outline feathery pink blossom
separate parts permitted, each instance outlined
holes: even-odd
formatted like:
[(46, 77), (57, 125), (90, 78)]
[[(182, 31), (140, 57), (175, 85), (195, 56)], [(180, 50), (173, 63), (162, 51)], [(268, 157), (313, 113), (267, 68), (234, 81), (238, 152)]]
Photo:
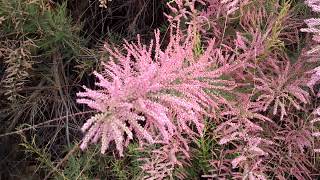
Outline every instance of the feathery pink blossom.
[[(298, 71), (301, 69), (301, 64), (297, 63), (292, 66), (288, 60), (283, 66), (278, 62), (276, 62), (272, 59), (268, 59), (269, 65), (266, 67), (258, 67), (258, 73), (254, 76), (255, 84), (255, 88), (258, 95), (257, 101), (263, 102), (263, 111), (267, 111), (271, 107), (274, 115), (278, 114), (278, 110), (279, 112), (281, 121), (287, 114), (287, 109), (289, 104), (293, 105), (294, 109), (301, 110), (301, 104), (306, 104), (310, 101), (309, 98), (310, 98), (309, 93), (302, 88), (307, 85), (306, 78), (300, 75)], [(264, 69), (268, 71), (272, 70), (271, 73), (264, 73)]]
[[(185, 133), (190, 136), (201, 135), (203, 127), (202, 115), (212, 116), (212, 107), (217, 107), (219, 103), (225, 102), (222, 97), (208, 94), (204, 91), (209, 89), (230, 90), (235, 86), (233, 82), (218, 79), (225, 73), (239, 65), (224, 64), (224, 66), (216, 67), (213, 50), (213, 45), (215, 41), (211, 40), (210, 44), (206, 51), (199, 57), (194, 55), (193, 48), (193, 33), (186, 37), (181, 36), (181, 32), (171, 30), (170, 42), (164, 51), (160, 49), (160, 35), (159, 31), (155, 31), (155, 42), (151, 41), (149, 47), (141, 43), (138, 37), (138, 43), (131, 43), (125, 42), (124, 47), (127, 54), (122, 54), (118, 49), (112, 50), (106, 46), (105, 47), (111, 55), (110, 61), (104, 65), (104, 69), (101, 73), (93, 72), (98, 79), (96, 85), (101, 89), (94, 90), (84, 87), (85, 91), (77, 94), (79, 98), (77, 103), (82, 103), (87, 105), (91, 108), (97, 110), (97, 114), (88, 120), (84, 125), (82, 129), (86, 134), (80, 148), (85, 149), (90, 142), (95, 142), (100, 138), (102, 143), (101, 152), (104, 153), (108, 148), (110, 143), (114, 141), (119, 154), (123, 156), (124, 141), (132, 139), (136, 135), (140, 141), (145, 140), (149, 143), (154, 143), (156, 135), (160, 140), (168, 143), (174, 134), (178, 133)], [(196, 128), (196, 131), (189, 127), (193, 124)]]

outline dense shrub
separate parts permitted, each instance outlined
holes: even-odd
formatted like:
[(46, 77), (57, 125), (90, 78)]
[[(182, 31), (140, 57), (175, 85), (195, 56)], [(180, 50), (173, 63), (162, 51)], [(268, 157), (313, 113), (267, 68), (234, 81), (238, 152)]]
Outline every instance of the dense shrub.
[[(149, 16), (138, 21), (136, 16), (128, 29), (123, 41), (110, 38), (105, 40), (103, 50), (94, 55), (88, 47), (93, 47), (91, 38), (86, 45), (81, 39), (88, 36), (87, 32), (80, 36), (91, 23), (86, 22), (82, 30), (76, 29), (66, 10), (74, 5), (52, 5), (48, 8), (42, 8), (46, 1), (36, 1), (30, 4), (20, 1), (17, 5), (3, 0), (2, 4), (28, 13), (12, 16), (4, 7), (0, 13), (4, 18), (3, 24), (7, 24), (3, 29), (6, 44), (18, 37), (19, 45), (10, 46), (3, 56), (5, 67), (3, 79), (7, 99), (3, 103), (8, 107), (17, 102), (24, 102), (21, 91), (24, 87), (33, 86), (36, 79), (42, 79), (41, 87), (55, 81), (56, 91), (50, 90), (62, 101), (50, 101), (47, 108), (42, 108), (36, 113), (27, 113), (25, 117), (35, 120), (39, 123), (36, 127), (66, 119), (55, 134), (61, 138), (57, 141), (42, 138), (29, 127), (11, 133), (12, 128), (24, 121), (14, 120), (22, 116), (23, 112), (17, 115), (12, 110), (13, 120), (7, 117), (5, 122), (9, 122), (11, 129), (0, 137), (20, 134), (25, 155), (31, 154), (32, 163), (40, 163), (38, 176), (47, 179), (51, 177), (67, 179), (223, 179), (317, 179), (319, 172), (319, 124), (320, 108), (317, 100), (319, 83), (319, 30), (320, 20), (316, 17), (320, 9), (320, 1), (314, 0), (301, 1), (285, 0), (179, 0), (158, 3), (152, 7), (162, 7), (154, 33), (144, 33), (132, 39), (133, 34), (144, 32), (139, 25), (148, 24)], [(127, 7), (131, 1), (121, 5), (122, 1), (99, 1), (102, 14), (109, 10), (107, 17), (117, 8)], [(37, 61), (35, 55), (42, 55), (52, 62), (53, 70), (44, 78), (38, 74), (43, 74), (42, 61)], [(112, 23), (107, 23), (108, 36), (119, 33)], [(149, 2), (134, 1), (139, 7), (149, 7)], [(92, 60), (81, 60), (82, 55), (93, 56)], [(107, 36), (102, 27), (100, 40)], [(54, 106), (55, 102), (60, 102), (64, 106)], [(36, 101), (30, 97), (26, 104)], [(84, 83), (82, 90), (75, 87)], [(142, 8), (147, 16), (151, 12)], [(151, 24), (145, 30), (155, 28)], [(55, 113), (51, 113), (48, 108), (53, 108)], [(17, 36), (11, 36), (9, 32), (14, 32)], [(77, 17), (82, 20), (90, 17)], [(70, 12), (74, 17), (78, 13)], [(70, 69), (63, 71), (63, 66)], [(66, 149), (58, 146), (67, 145)], [(69, 31), (62, 31), (66, 27)]]

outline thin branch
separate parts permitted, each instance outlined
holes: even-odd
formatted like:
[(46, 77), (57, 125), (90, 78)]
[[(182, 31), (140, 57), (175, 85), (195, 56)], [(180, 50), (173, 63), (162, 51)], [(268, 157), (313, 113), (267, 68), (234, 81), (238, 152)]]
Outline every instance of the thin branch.
[(47, 122), (40, 123), (36, 125), (26, 128), (11, 132), (6, 133), (4, 134), (0, 134), (0, 138), (3, 137), (11, 135), (18, 134), (22, 132), (37, 128), (38, 128), (44, 125), (54, 122), (64, 119), (67, 119), (68, 117), (77, 116), (90, 113), (92, 113), (95, 111), (88, 111), (86, 112), (81, 112), (73, 114), (70, 114), (70, 115), (57, 118), (46, 121)]

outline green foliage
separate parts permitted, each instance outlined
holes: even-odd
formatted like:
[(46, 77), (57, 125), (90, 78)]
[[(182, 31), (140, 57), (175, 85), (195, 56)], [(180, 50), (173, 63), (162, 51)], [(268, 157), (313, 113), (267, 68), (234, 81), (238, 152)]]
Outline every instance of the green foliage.
[[(78, 57), (83, 55), (94, 56), (94, 51), (90, 51), (85, 48), (85, 42), (80, 33), (81, 26), (74, 23), (67, 8), (67, 2), (52, 4), (51, 0), (0, 0), (0, 17), (2, 20), (0, 24), (0, 64), (4, 69), (4, 73), (0, 72), (1, 78), (0, 88), (5, 94), (0, 93), (1, 97), (1, 111), (6, 110), (2, 117), (1, 122), (3, 126), (0, 130), (3, 133), (13, 131), (22, 124), (27, 124), (31, 126), (38, 123), (73, 113), (77, 110), (71, 97), (72, 95), (71, 89), (74, 88), (74, 82), (78, 81), (82, 78), (81, 74), (76, 72), (77, 66), (81, 66), (82, 61)], [(47, 173), (53, 170), (57, 177), (64, 179), (70, 176), (77, 169), (85, 167), (80, 165), (85, 165), (89, 159), (85, 158), (77, 164), (78, 158), (74, 157), (70, 161), (70, 165), (65, 172), (61, 172), (55, 169), (55, 157), (51, 157), (52, 151), (56, 151), (56, 140), (60, 138), (62, 132), (66, 133), (62, 136), (67, 138), (67, 144), (71, 145), (69, 136), (73, 133), (69, 128), (72, 117), (70, 117), (63, 124), (59, 124), (54, 128), (50, 129), (39, 136), (38, 132), (33, 133), (34, 138), (30, 140), (25, 137), (22, 146), (26, 152), (15, 152), (21, 156), (27, 156), (36, 157), (39, 169), (35, 173)], [(96, 63), (89, 63), (91, 70)], [(76, 123), (70, 126), (75, 127)], [(15, 166), (16, 171), (20, 171)], [(45, 133), (54, 133), (49, 135)], [(34, 141), (37, 137), (38, 141)]]
[[(28, 141), (26, 137), (27, 136), (21, 135), (22, 141), (21, 145), (27, 154), (31, 155), (31, 157), (35, 157), (35, 160), (39, 163), (41, 163), (38, 166), (39, 168), (45, 170), (53, 170), (56, 168), (51, 160), (50, 154), (48, 153), (46, 148), (41, 148), (37, 146), (36, 139), (35, 137), (32, 137), (31, 142)], [(66, 179), (66, 178), (62, 172), (56, 171), (56, 173), (64, 179)]]
[(205, 126), (204, 133), (203, 137), (202, 137), (196, 142), (195, 147), (191, 150), (192, 153), (190, 166), (185, 168), (184, 171), (187, 173), (188, 179), (197, 179), (201, 177), (201, 175), (205, 174), (209, 174), (209, 172), (212, 168), (210, 164), (210, 160), (217, 158), (216, 152), (218, 145), (216, 139), (213, 133), (212, 133), (215, 128), (215, 124), (209, 119), (207, 119)]
[(45, 174), (52, 173), (54, 179), (61, 180), (85, 180), (98, 178), (101, 179), (141, 179), (143, 173), (140, 168), (140, 163), (139, 158), (144, 157), (144, 154), (138, 150), (138, 144), (134, 143), (130, 144), (123, 158), (115, 158), (112, 153), (104, 155), (101, 155), (100, 151), (98, 146), (94, 146), (83, 152), (78, 150), (77, 145), (72, 145), (71, 148), (67, 148), (64, 157), (54, 162), (52, 159), (48, 148), (42, 148), (38, 146), (38, 142), (34, 136), (30, 142), (23, 134), (22, 137), (23, 143), (21, 143), (21, 146), (26, 153), (36, 161), (38, 171), (41, 170), (47, 172)]
[[(66, 2), (62, 4), (56, 4), (54, 8), (50, 8), (49, 0), (37, 0), (33, 1), (17, 0), (0, 0), (0, 17), (4, 17), (0, 30), (1, 37), (0, 40), (0, 48), (4, 49), (3, 57), (6, 59), (5, 64), (7, 67), (7, 74), (5, 78), (6, 86), (10, 89), (10, 87), (21, 87), (16, 90), (22, 89), (22, 82), (26, 82), (32, 77), (35, 79), (43, 78), (42, 75), (46, 75), (50, 77), (43, 77), (46, 79), (51, 79), (51, 70), (46, 67), (48, 63), (52, 63), (51, 56), (58, 51), (63, 55), (63, 61), (67, 63), (72, 58), (79, 56), (84, 42), (79, 35), (80, 30), (80, 26), (73, 25), (71, 17), (67, 14)], [(23, 54), (16, 57), (23, 57), (22, 60), (12, 56), (12, 52)], [(23, 72), (24, 77), (22, 78), (19, 72)], [(13, 92), (8, 95), (16, 94), (19, 92)], [(28, 63), (28, 67), (24, 65)]]
[(29, 3), (24, 0), (1, 0), (0, 5), (0, 16), (3, 16), (5, 19), (1, 29), (7, 36), (11, 35), (15, 35), (14, 38), (19, 37), (22, 39), (32, 39), (40, 49), (46, 49), (55, 47), (57, 44), (63, 48), (68, 47), (75, 50), (81, 41), (79, 38), (79, 33), (80, 27), (75, 26), (73, 25), (71, 17), (68, 15), (66, 7), (67, 5), (65, 1), (63, 4), (57, 4), (54, 10), (47, 6), (49, 5), (49, 1), (45, 0), (38, 0), (30, 2)]
[[(139, 167), (140, 164), (137, 158), (141, 157), (141, 153), (137, 149), (137, 144), (132, 144), (128, 146), (128, 150), (125, 157), (121, 158), (114, 158), (113, 154), (101, 155), (98, 146), (93, 147), (84, 152), (78, 151), (72, 154), (68, 157), (65, 165), (55, 175), (55, 179), (68, 179), (72, 180), (77, 179), (81, 180), (98, 178), (101, 179), (139, 179), (142, 173)], [(67, 151), (70, 152), (70, 150)]]

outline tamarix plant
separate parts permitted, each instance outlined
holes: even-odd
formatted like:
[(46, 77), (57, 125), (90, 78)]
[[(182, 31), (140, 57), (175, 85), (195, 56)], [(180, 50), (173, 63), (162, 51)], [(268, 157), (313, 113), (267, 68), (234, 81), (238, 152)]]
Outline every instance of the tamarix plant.
[[(103, 59), (102, 71), (93, 73), (98, 81), (94, 90), (84, 87), (85, 91), (77, 93), (78, 103), (85, 104), (97, 112), (83, 125), (82, 130), (85, 134), (80, 147), (83, 151), (89, 144), (101, 142), (101, 153), (105, 153), (111, 144), (115, 144), (115, 148), (120, 156), (124, 156), (124, 148), (132, 141), (140, 143), (139, 150), (147, 156), (139, 158), (145, 179), (160, 179), (169, 178), (188, 179), (183, 167), (190, 170), (197, 159), (190, 149), (197, 149), (197, 141), (203, 137), (213, 137), (207, 142), (217, 142), (212, 149), (205, 151), (211, 154), (204, 158), (207, 162), (198, 164), (205, 164), (204, 172), (198, 172), (200, 176), (222, 179), (284, 179), (288, 178), (311, 179), (316, 171), (316, 163), (312, 162), (313, 148), (319, 144), (311, 138), (320, 136), (318, 131), (313, 132), (309, 122), (311, 105), (314, 101), (308, 87), (314, 86), (320, 79), (317, 67), (310, 81), (310, 66), (305, 63), (305, 55), (300, 52), (295, 56), (288, 53), (290, 48), (299, 46), (299, 34), (293, 39), (294, 33), (303, 27), (292, 11), (295, 2), (275, 0), (260, 7), (254, 6), (268, 2), (264, 0), (178, 0), (167, 3), (172, 14), (167, 14), (170, 30), (166, 44), (160, 44), (160, 33), (157, 29), (149, 45), (142, 44), (139, 35), (136, 43), (125, 41), (121, 50), (104, 45), (110, 56), (108, 60)], [(314, 39), (318, 42), (318, 19), (308, 19), (307, 26), (301, 31), (316, 33)], [(306, 3), (314, 9), (318, 7), (317, 0)], [(204, 131), (206, 124), (215, 124), (209, 131)], [(318, 123), (320, 119), (314, 119), (311, 123)], [(185, 21), (185, 26), (179, 26)], [(280, 43), (282, 48), (276, 48)], [(315, 54), (316, 50), (309, 54)]]
[(234, 81), (224, 80), (220, 77), (225, 73), (230, 72), (241, 64), (225, 64), (221, 66), (217, 66), (217, 59), (214, 58), (215, 45), (215, 41), (211, 40), (207, 48), (201, 56), (195, 56), (193, 49), (193, 35), (189, 34), (187, 37), (183, 37), (179, 28), (175, 31), (171, 29), (170, 41), (165, 50), (160, 50), (160, 35), (159, 31), (155, 31), (155, 43), (151, 42), (149, 47), (141, 44), (139, 37), (137, 43), (131, 43), (125, 42), (124, 47), (126, 52), (123, 54), (118, 49), (112, 50), (106, 46), (105, 47), (111, 55), (109, 62), (105, 63), (103, 72), (93, 72), (98, 79), (96, 85), (101, 89), (94, 90), (84, 87), (86, 91), (77, 93), (78, 99), (78, 103), (86, 104), (91, 108), (96, 110), (97, 114), (92, 117), (83, 125), (82, 130), (86, 134), (81, 145), (81, 149), (85, 149), (89, 143), (95, 143), (101, 139), (101, 152), (104, 153), (112, 141), (116, 143), (116, 148), (121, 156), (123, 155), (123, 147), (127, 145), (129, 141), (135, 137), (140, 141), (146, 141), (151, 144), (154, 143), (169, 143), (174, 135), (186, 139), (184, 135), (191, 137), (201, 136), (204, 124), (203, 119), (204, 115), (213, 117), (215, 108), (221, 103), (225, 102), (224, 97), (206, 93), (206, 90), (218, 89), (228, 91), (235, 87)]
[[(319, 62), (318, 58), (320, 55), (320, 45), (319, 47), (320, 41), (320, 18), (312, 18), (305, 20), (306, 25), (309, 27), (301, 29), (302, 32), (314, 33), (312, 38), (315, 42), (316, 43), (312, 48), (312, 49), (307, 52), (308, 56), (309, 56), (311, 61), (314, 61)], [(314, 86), (315, 87), (319, 84), (320, 76), (320, 66), (318, 66), (311, 71), (312, 75), (312, 76), (308, 84), (313, 91)], [(320, 11), (320, 1), (318, 0), (305, 0), (306, 4), (311, 8), (312, 8), (312, 11), (319, 13)], [(312, 124), (315, 125), (319, 123), (320, 110), (320, 106), (314, 111), (314, 115), (317, 117), (309, 122)], [(315, 137), (320, 137), (319, 129), (315, 129), (315, 131), (312, 135)], [(316, 147), (314, 152), (320, 153), (320, 147)], [(319, 97), (320, 95), (319, 90), (317, 90), (318, 92), (317, 97)]]

